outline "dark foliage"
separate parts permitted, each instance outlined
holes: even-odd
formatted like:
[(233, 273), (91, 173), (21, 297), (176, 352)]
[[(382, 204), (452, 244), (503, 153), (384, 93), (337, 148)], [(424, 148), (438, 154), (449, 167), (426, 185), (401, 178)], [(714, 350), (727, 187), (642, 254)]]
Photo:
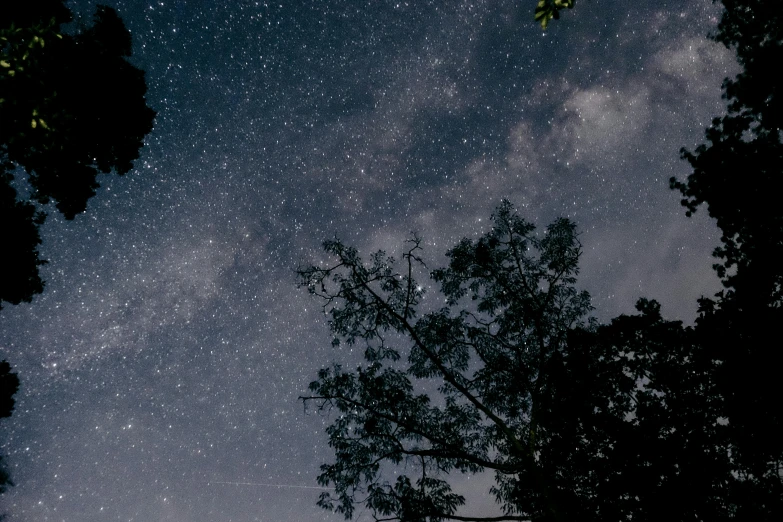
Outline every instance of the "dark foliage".
[(778, 198), (783, 160), (783, 84), (778, 77), (778, 70), (783, 60), (783, 3), (760, 0), (723, 0), (725, 9), (715, 38), (735, 51), (743, 70), (736, 78), (724, 80), (724, 96), (729, 102), (727, 115), (714, 119), (706, 134), (707, 142), (693, 151), (683, 150), (683, 156), (693, 167), (693, 172), (684, 183), (672, 178), (671, 185), (683, 194), (689, 216), (703, 203), (722, 231), (722, 245), (714, 252), (721, 262), (716, 268), (728, 287), (753, 293), (778, 303), (783, 299), (779, 261), (783, 252), (783, 211)]
[[(13, 398), (14, 394), (18, 391), (19, 384), (19, 380), (16, 374), (11, 372), (11, 366), (5, 361), (0, 361), (0, 418), (11, 416), (15, 402)], [(13, 485), (8, 472), (5, 467), (2, 456), (0, 458), (0, 494), (4, 493), (8, 487)]]
[[(590, 297), (574, 288), (580, 248), (572, 222), (558, 219), (541, 237), (505, 203), (495, 213), (493, 230), (477, 241), (464, 240), (448, 252), (449, 266), (431, 273), (443, 296), (431, 298), (447, 305), (434, 310), (414, 276), (423, 267), (418, 240), (414, 238), (398, 273), (394, 260), (379, 251), (365, 264), (354, 250), (336, 241), (326, 242), (326, 250), (337, 260), (331, 268), (311, 267), (300, 271), (301, 283), (323, 300), (337, 342), (364, 346), (366, 363), (352, 371), (339, 366), (323, 369), (310, 387), (319, 411), (337, 411), (339, 416), (327, 430), (336, 461), (323, 466), (318, 483), (335, 487), (335, 494), (322, 494), (320, 505), (352, 517), (356, 503), (364, 503), (380, 520), (658, 520), (729, 519), (727, 487), (734, 480), (714, 397), (708, 362), (700, 358), (693, 331), (661, 318), (658, 303), (640, 300), (637, 316), (622, 316), (602, 327), (586, 319)], [(465, 498), (453, 493), (444, 475), (453, 472), (473, 473), (494, 471), (496, 481), (490, 492), (506, 514), (498, 518), (467, 518), (456, 515)]]
[(693, 167), (693, 172), (684, 183), (672, 179), (672, 186), (682, 192), (689, 216), (703, 203), (722, 231), (721, 246), (714, 252), (719, 261), (715, 267), (726, 288), (713, 299), (701, 299), (701, 316), (696, 329), (704, 354), (711, 362), (722, 414), (728, 421), (729, 447), (739, 480), (732, 491), (732, 500), (740, 518), (751, 520), (782, 520), (783, 510), (783, 389), (778, 385), (782, 356), (778, 327), (783, 321), (783, 207), (779, 203), (780, 186), (783, 179), (783, 92), (778, 70), (783, 62), (783, 4), (761, 0), (722, 0), (725, 10), (714, 38), (736, 52), (742, 71), (737, 77), (724, 81), (724, 96), (729, 102), (727, 115), (715, 119), (706, 132), (707, 143), (683, 154)]
[[(139, 153), (144, 136), (151, 130), (155, 112), (146, 106), (144, 73), (126, 61), (131, 52), (131, 37), (115, 11), (102, 5), (97, 8), (93, 25), (75, 34), (62, 34), (59, 26), (72, 18), (62, 1), (49, 0), (36, 2), (13, 2), (0, 21), (0, 148), (3, 217), (12, 221), (3, 221), (3, 249), (7, 257), (15, 257), (4, 270), (0, 299), (13, 303), (29, 300), (44, 287), (38, 273), (38, 229), (44, 214), (35, 211), (32, 201), (47, 204), (51, 200), (68, 220), (83, 212), (98, 186), (97, 175), (113, 171), (122, 174), (128, 172)], [(31, 201), (20, 201), (11, 183), (22, 169), (28, 174), (15, 182), (28, 185)]]
[(38, 267), (45, 262), (39, 258), (38, 246), (41, 242), (38, 227), (44, 219), (32, 203), (18, 200), (16, 191), (11, 184), (12, 176), (0, 164), (0, 223), (2, 223), (1, 242), (3, 246), (3, 253), (0, 259), (6, 275), (1, 278), (0, 309), (3, 301), (18, 304), (23, 301), (30, 301), (33, 294), (40, 293), (43, 289), (43, 282), (40, 277)]
[(11, 372), (11, 366), (5, 361), (0, 361), (0, 418), (8, 417), (12, 414), (15, 402), (13, 396), (18, 390), (19, 384), (19, 380), (16, 374)]
[(541, 25), (544, 30), (552, 19), (556, 20), (560, 18), (560, 11), (564, 9), (573, 9), (576, 0), (537, 0), (534, 17)]
[(4, 15), (0, 22), (0, 29), (6, 29), (12, 26), (19, 28), (26, 28), (49, 23), (52, 18), (57, 25), (66, 23), (72, 21), (72, 15), (70, 11), (62, 0), (36, 0), (29, 2), (12, 2), (7, 4), (3, 9)]

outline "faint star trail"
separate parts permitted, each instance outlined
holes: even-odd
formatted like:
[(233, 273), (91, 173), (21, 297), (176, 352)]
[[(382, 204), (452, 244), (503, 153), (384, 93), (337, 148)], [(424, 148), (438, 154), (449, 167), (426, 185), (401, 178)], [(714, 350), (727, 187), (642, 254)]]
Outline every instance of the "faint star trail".
[(334, 490), (334, 488), (311, 486), (292, 485), (282, 484), (259, 483), (251, 482), (238, 482), (218, 481), (213, 482), (209, 482), (208, 485), (218, 484), (229, 485), (259, 486), (269, 487), (286, 488), (308, 489), (327, 490)]

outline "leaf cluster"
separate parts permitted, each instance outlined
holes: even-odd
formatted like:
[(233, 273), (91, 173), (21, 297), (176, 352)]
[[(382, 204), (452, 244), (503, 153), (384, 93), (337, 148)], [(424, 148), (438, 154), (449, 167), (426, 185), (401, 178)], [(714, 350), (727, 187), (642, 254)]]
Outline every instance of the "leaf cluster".
[(549, 23), (553, 19), (558, 20), (560, 16), (560, 10), (565, 9), (573, 9), (576, 0), (538, 0), (534, 15), (535, 20), (541, 24), (542, 29), (546, 29)]

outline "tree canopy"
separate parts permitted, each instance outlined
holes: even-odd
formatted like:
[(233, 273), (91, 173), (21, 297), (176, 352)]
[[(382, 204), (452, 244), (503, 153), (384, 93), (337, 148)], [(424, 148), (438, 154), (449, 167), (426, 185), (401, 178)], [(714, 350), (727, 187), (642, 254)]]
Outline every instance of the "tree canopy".
[(724, 11), (714, 38), (734, 51), (743, 70), (734, 78), (724, 80), (724, 97), (729, 101), (727, 114), (714, 120), (706, 132), (707, 142), (693, 151), (683, 150), (682, 155), (694, 169), (685, 181), (671, 179), (671, 185), (683, 194), (683, 202), (689, 216), (703, 204), (722, 232), (721, 245), (715, 250), (716, 270), (726, 288), (712, 299), (701, 299), (701, 312), (696, 327), (702, 349), (710, 362), (723, 417), (728, 418), (729, 450), (743, 484), (736, 491), (738, 504), (756, 507), (758, 519), (778, 520), (783, 516), (781, 475), (783, 468), (783, 407), (783, 390), (778, 386), (781, 355), (778, 326), (783, 320), (783, 210), (778, 200), (783, 160), (783, 94), (776, 70), (783, 61), (783, 5), (759, 0), (722, 0)]
[[(311, 267), (299, 270), (301, 284), (323, 301), (336, 342), (364, 347), (365, 363), (354, 370), (337, 365), (321, 370), (306, 401), (340, 414), (326, 431), (336, 460), (321, 467), (320, 485), (335, 487), (335, 494), (323, 493), (319, 505), (351, 517), (360, 502), (382, 520), (426, 521), (455, 520), (655, 520), (692, 517), (727, 518), (726, 487), (733, 479), (706, 373), (691, 330), (661, 317), (658, 303), (641, 299), (636, 316), (622, 316), (601, 327), (589, 318), (590, 296), (575, 287), (580, 247), (573, 222), (560, 218), (540, 235), (505, 202), (495, 212), (493, 229), (476, 241), (465, 239), (448, 252), (449, 265), (430, 274), (442, 296), (425, 297), (425, 286), (416, 280), (424, 268), (419, 239), (413, 237), (400, 266), (380, 251), (365, 264), (356, 251), (335, 240), (324, 244), (336, 261), (329, 268)], [(504, 513), (503, 517), (461, 517), (457, 511), (465, 499), (452, 491), (445, 475), (451, 472), (474, 473), (491, 470), (496, 478), (490, 492)]]
[(117, 13), (112, 8), (97, 6), (93, 25), (74, 33), (64, 33), (60, 27), (73, 18), (62, 0), (48, 0), (36, 2), (14, 2), (5, 8), (0, 24), (0, 216), (3, 224), (4, 273), (1, 279), (0, 300), (15, 303), (31, 300), (33, 295), (42, 291), (43, 285), (38, 269), (42, 263), (37, 248), (40, 243), (38, 229), (46, 215), (36, 204), (54, 202), (58, 211), (68, 220), (83, 212), (98, 186), (97, 174), (110, 172), (127, 173), (138, 156), (144, 136), (151, 130), (155, 112), (146, 105), (144, 73), (126, 60), (131, 54), (131, 37)]

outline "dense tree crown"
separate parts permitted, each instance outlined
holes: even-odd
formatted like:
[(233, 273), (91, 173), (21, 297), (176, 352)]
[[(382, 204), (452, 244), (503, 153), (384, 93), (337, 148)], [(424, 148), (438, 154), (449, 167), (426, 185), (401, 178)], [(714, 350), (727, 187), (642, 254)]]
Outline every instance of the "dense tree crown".
[[(574, 288), (580, 248), (573, 223), (561, 218), (540, 235), (505, 202), (493, 216), (494, 228), (477, 241), (464, 240), (448, 252), (449, 266), (431, 273), (443, 296), (425, 299), (424, 286), (415, 279), (423, 268), (419, 240), (414, 237), (399, 266), (381, 251), (365, 263), (355, 250), (333, 240), (324, 245), (336, 262), (329, 268), (311, 267), (300, 271), (301, 283), (323, 300), (336, 341), (364, 347), (366, 363), (353, 370), (338, 365), (323, 369), (310, 387), (313, 394), (305, 399), (323, 410), (336, 410), (340, 415), (326, 431), (336, 460), (323, 466), (319, 484), (335, 487), (335, 494), (323, 493), (320, 505), (350, 516), (361, 502), (381, 520), (484, 520), (458, 516), (457, 509), (465, 500), (451, 491), (446, 473), (494, 471), (495, 483), (490, 491), (505, 515), (487, 520), (654, 520), (705, 517), (715, 520), (728, 517), (732, 507), (728, 489), (736, 482), (708, 390), (710, 385), (689, 328), (661, 319), (658, 303), (641, 300), (637, 316), (621, 317), (602, 327), (587, 319), (590, 296)], [(433, 310), (433, 300), (447, 305)], [(389, 465), (400, 465), (392, 475)]]
[[(336, 258), (335, 266), (325, 269), (312, 267), (299, 273), (310, 292), (324, 298), (336, 341), (364, 345), (367, 364), (349, 372), (338, 366), (322, 370), (311, 388), (320, 409), (336, 408), (342, 415), (327, 431), (337, 461), (323, 467), (319, 483), (336, 487), (337, 498), (325, 493), (320, 502), (351, 517), (358, 494), (375, 514), (407, 520), (440, 519), (452, 515), (465, 500), (452, 492), (442, 474), (453, 470), (475, 473), (485, 469), (496, 470), (497, 484), (493, 492), (508, 514), (520, 519), (558, 509), (554, 496), (565, 494), (540, 461), (548, 426), (542, 421), (556, 386), (548, 369), (562, 360), (570, 331), (581, 326), (589, 307), (589, 297), (573, 288), (579, 250), (573, 225), (564, 219), (553, 224), (542, 239), (532, 234), (533, 227), (516, 216), (508, 204), (499, 209), (492, 232), (474, 243), (466, 239), (449, 252), (450, 267), (433, 273), (449, 306), (424, 314), (419, 313), (425, 289), (414, 279), (422, 266), (419, 242), (415, 237), (403, 258), (402, 272), (382, 251), (375, 254), (367, 267), (355, 250), (336, 242), (326, 242), (326, 250)], [(406, 461), (408, 471), (392, 481), (383, 473), (385, 461), (397, 464)], [(427, 383), (437, 387), (440, 399), (435, 401), (422, 389)], [(474, 306), (451, 310), (466, 301)], [(540, 484), (542, 488), (528, 488), (528, 484)]]
[[(12, 2), (5, 6), (0, 23), (0, 218), (3, 224), (2, 238), (4, 271), (0, 280), (0, 303), (28, 301), (44, 288), (37, 269), (43, 263), (36, 248), (40, 242), (38, 229), (45, 216), (34, 204), (52, 202), (68, 220), (83, 211), (98, 186), (97, 174), (114, 171), (120, 174), (128, 172), (138, 155), (144, 136), (151, 130), (154, 113), (146, 104), (144, 74), (125, 59), (131, 54), (130, 34), (114, 10), (103, 6), (97, 8), (93, 25), (73, 34), (61, 33), (61, 25), (72, 19), (62, 0), (42, 0), (35, 2)], [(17, 192), (17, 187), (24, 187), (29, 196)]]

